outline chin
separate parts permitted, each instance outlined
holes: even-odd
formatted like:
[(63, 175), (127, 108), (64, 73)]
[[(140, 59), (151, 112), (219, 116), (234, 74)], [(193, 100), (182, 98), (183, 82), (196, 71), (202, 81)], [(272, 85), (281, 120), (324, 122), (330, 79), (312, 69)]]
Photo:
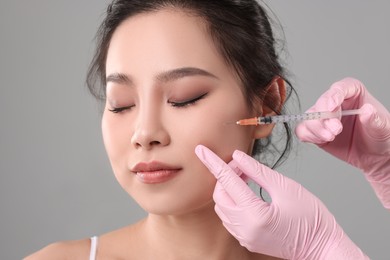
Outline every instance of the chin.
[(180, 201), (175, 201), (155, 203), (140, 204), (143, 210), (150, 214), (164, 216), (181, 216), (189, 214), (194, 214), (206, 211), (214, 211), (214, 207), (215, 203), (212, 199), (211, 195), (208, 201), (200, 201), (196, 203), (188, 201), (187, 202), (183, 201), (179, 202)]

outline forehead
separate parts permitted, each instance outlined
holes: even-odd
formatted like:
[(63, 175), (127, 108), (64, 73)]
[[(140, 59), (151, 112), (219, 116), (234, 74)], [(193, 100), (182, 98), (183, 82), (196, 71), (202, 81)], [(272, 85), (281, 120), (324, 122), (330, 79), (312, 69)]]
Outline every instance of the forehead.
[(136, 15), (127, 19), (121, 23), (115, 31), (111, 39), (107, 57), (106, 68), (107, 74), (112, 70), (123, 70), (124, 64), (134, 70), (134, 66), (142, 66), (142, 64), (149, 66), (150, 71), (153, 69), (160, 70), (177, 67), (202, 67), (203, 69), (226, 70), (227, 68), (224, 58), (220, 54), (215, 45), (207, 29), (206, 22), (201, 18), (183, 10), (171, 9), (164, 9), (157, 11), (144, 13)]

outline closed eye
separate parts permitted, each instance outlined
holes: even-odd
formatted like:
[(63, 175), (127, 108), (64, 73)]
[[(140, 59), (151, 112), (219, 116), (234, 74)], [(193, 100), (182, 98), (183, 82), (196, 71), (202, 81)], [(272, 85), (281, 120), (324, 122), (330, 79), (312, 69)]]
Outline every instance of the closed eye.
[(178, 102), (168, 101), (169, 104), (171, 104), (171, 106), (176, 107), (180, 107), (178, 108), (184, 107), (195, 104), (198, 101), (204, 98), (208, 93), (205, 93), (193, 99), (181, 102)]
[(115, 107), (111, 109), (108, 109), (108, 111), (115, 113), (119, 113), (124, 111), (127, 110), (131, 109), (131, 108), (135, 106), (133, 105), (129, 106), (123, 107), (117, 107), (117, 108)]

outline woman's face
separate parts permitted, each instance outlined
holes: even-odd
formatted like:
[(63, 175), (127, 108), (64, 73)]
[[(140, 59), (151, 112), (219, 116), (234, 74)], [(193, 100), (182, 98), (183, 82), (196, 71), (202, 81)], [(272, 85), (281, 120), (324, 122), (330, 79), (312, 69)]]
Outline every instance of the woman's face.
[(226, 123), (250, 116), (249, 111), (236, 75), (220, 55), (200, 18), (195, 17), (179, 11), (169, 10), (141, 14), (127, 19), (117, 28), (110, 43), (106, 64), (107, 86), (107, 99), (102, 121), (102, 127), (104, 142), (115, 176), (120, 184), (146, 211), (156, 214), (181, 214), (193, 212), (207, 206), (213, 206), (212, 195), (216, 181), (213, 176), (195, 155), (194, 150), (199, 143), (207, 146), (227, 162), (231, 160), (231, 155), (235, 148), (250, 153), (253, 143), (253, 127), (245, 127)]

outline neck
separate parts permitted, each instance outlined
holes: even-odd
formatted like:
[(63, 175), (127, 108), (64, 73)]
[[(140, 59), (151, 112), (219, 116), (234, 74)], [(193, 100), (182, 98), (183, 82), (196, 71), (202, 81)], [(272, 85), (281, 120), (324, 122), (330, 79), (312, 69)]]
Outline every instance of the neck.
[(214, 205), (209, 205), (196, 212), (189, 214), (178, 216), (165, 216), (149, 214), (143, 223), (147, 236), (147, 238), (153, 251), (160, 255), (166, 255), (168, 259), (249, 259), (251, 254), (250, 252), (240, 245), (238, 241), (224, 228), (221, 221), (214, 211)]

